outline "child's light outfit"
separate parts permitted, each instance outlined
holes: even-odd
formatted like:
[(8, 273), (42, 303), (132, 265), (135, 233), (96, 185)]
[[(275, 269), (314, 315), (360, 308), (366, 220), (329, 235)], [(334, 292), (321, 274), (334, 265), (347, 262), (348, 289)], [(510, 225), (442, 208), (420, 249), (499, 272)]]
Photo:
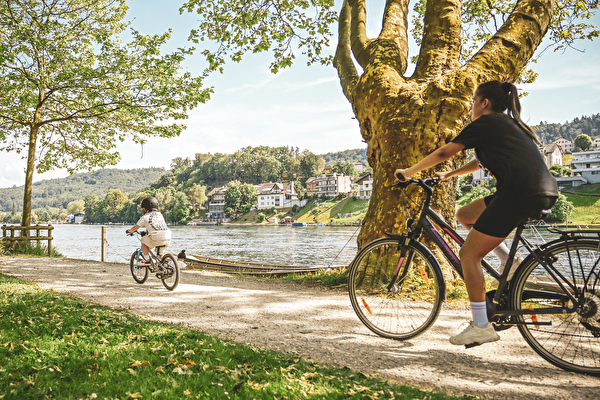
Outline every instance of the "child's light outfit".
[(163, 250), (171, 244), (171, 231), (168, 227), (161, 213), (157, 211), (152, 211), (152, 212), (144, 214), (139, 220), (136, 225), (144, 228), (147, 230), (148, 234), (141, 239), (142, 243), (152, 249), (159, 246), (165, 246), (160, 249), (161, 254)]

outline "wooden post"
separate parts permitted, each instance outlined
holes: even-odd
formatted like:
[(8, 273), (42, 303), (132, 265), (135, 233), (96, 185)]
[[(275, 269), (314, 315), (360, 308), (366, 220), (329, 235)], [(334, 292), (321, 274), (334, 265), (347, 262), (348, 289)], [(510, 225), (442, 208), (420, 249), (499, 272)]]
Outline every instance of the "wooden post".
[(40, 225), (38, 224), (36, 224), (36, 236), (37, 240), (36, 241), (38, 249), (40, 246), (41, 248), (41, 243), (39, 239), (40, 237)]
[(106, 262), (107, 250), (107, 240), (106, 235), (107, 229), (106, 227), (102, 227), (101, 242), (101, 262)]
[(51, 224), (48, 224), (47, 230), (48, 242), (48, 255), (51, 256), (52, 254), (52, 241), (53, 237), (52, 236), (52, 232), (54, 228)]

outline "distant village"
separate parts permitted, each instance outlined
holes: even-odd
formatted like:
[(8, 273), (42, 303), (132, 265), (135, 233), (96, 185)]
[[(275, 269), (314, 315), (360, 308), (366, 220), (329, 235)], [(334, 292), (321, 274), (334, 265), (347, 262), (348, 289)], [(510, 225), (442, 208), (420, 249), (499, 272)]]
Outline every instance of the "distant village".
[[(372, 172), (365, 172), (368, 168), (364, 163), (354, 162), (354, 168), (357, 173), (365, 173), (357, 179), (352, 176), (348, 176), (341, 173), (331, 172), (331, 166), (326, 167), (320, 176), (308, 178), (305, 184), (306, 188), (304, 199), (299, 199), (298, 192), (295, 187), (293, 181), (283, 182), (267, 183), (255, 186), (257, 194), (257, 202), (255, 209), (260, 210), (273, 209), (287, 209), (296, 207), (301, 208), (309, 202), (308, 197), (316, 196), (320, 198), (333, 198), (341, 195), (348, 196), (354, 193), (358, 199), (370, 199), (372, 194), (373, 182)], [(227, 186), (212, 189), (207, 195), (208, 211), (205, 218), (211, 220), (225, 218), (225, 197)]]
[[(331, 167), (326, 167), (322, 175), (309, 178), (306, 182), (306, 195), (300, 200), (293, 181), (283, 182), (267, 183), (255, 186), (257, 193), (257, 205), (253, 208), (258, 210), (275, 209), (287, 209), (295, 207), (301, 208), (308, 202), (307, 198), (315, 195), (321, 198), (333, 198), (340, 195), (348, 196), (353, 194), (359, 199), (371, 199), (373, 187), (373, 176), (371, 172), (367, 172), (356, 178), (352, 176), (347, 176), (342, 173), (330, 172)], [(600, 137), (592, 142), (595, 150), (589, 151), (573, 152), (573, 141), (561, 137), (553, 142), (543, 145), (539, 148), (548, 168), (557, 165), (570, 169), (573, 176), (556, 177), (561, 189), (600, 182)], [(208, 201), (208, 208), (207, 219), (225, 219), (225, 194), (227, 190), (227, 185), (212, 189), (207, 195)], [(486, 170), (481, 169), (473, 173), (473, 185), (483, 182), (494, 179)], [(365, 172), (368, 168), (365, 164), (354, 162), (354, 168), (358, 173)], [(573, 158), (568, 166), (564, 164), (565, 154), (572, 154)]]
[[(373, 174), (368, 166), (360, 162), (353, 162), (357, 177), (338, 172), (333, 172), (333, 166), (326, 166), (321, 175), (308, 178), (305, 183), (305, 189), (300, 197), (293, 180), (281, 182), (272, 182), (255, 185), (257, 200), (251, 210), (279, 210), (305, 207), (311, 197), (318, 197), (324, 199), (329, 199), (341, 196), (353, 196), (358, 199), (370, 199), (373, 191)], [(561, 166), (569, 171), (569, 176), (556, 177), (561, 190), (586, 184), (600, 183), (600, 138), (593, 140), (593, 150), (573, 152), (574, 146), (573, 141), (561, 137), (551, 143), (542, 145), (539, 149), (549, 169), (554, 166)], [(192, 220), (190, 224), (196, 224), (220, 222), (229, 220), (226, 214), (226, 193), (229, 186), (222, 186), (212, 189), (207, 195), (207, 211), (204, 217)], [(494, 179), (487, 170), (481, 169), (473, 173), (472, 185), (476, 185)], [(84, 213), (78, 213), (67, 217), (67, 222), (80, 223), (83, 219)]]

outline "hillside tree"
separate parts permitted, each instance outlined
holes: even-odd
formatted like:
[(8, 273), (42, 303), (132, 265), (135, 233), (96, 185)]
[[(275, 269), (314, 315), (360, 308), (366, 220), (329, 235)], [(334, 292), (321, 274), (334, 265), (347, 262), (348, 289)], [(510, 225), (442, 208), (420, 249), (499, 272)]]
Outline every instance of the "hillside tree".
[(593, 147), (593, 142), (589, 135), (583, 134), (579, 134), (575, 139), (573, 143), (575, 147), (582, 151), (587, 151), (592, 149)]
[(65, 168), (69, 171), (114, 165), (121, 159), (115, 145), (128, 139), (140, 144), (151, 136), (176, 137), (185, 127), (179, 122), (187, 118), (187, 112), (209, 98), (210, 90), (202, 87), (201, 78), (182, 72), (181, 64), (193, 49), (179, 49), (166, 55), (161, 49), (170, 39), (170, 32), (149, 36), (128, 28), (126, 0), (7, 0), (0, 3), (0, 149), (24, 154), (27, 160), (22, 225), (30, 225), (33, 169), (40, 173), (56, 168)]
[[(387, 232), (401, 230), (405, 223), (397, 193), (388, 188), (394, 181), (393, 171), (397, 168), (408, 167), (454, 137), (469, 121), (469, 111), (474, 91), (479, 84), (494, 79), (512, 82), (533, 80), (536, 74), (526, 68), (545, 35), (558, 48), (570, 47), (576, 40), (597, 38), (599, 32), (586, 22), (598, 7), (596, 0), (493, 0), (484, 2), (476, 0), (419, 0), (412, 3), (415, 17), (409, 24), (410, 0), (386, 0), (383, 9), (381, 29), (376, 37), (369, 37), (367, 13), (376, 2), (364, 0), (344, 0), (339, 13), (333, 12), (334, 0), (291, 0), (286, 2), (225, 0), (188, 0), (181, 11), (196, 12), (200, 18), (199, 28), (191, 33), (196, 41), (209, 39), (219, 44), (216, 48), (204, 50), (211, 68), (221, 71), (226, 60), (239, 61), (245, 52), (272, 51), (271, 71), (292, 65), (296, 48), (307, 56), (309, 63), (327, 63), (332, 60), (326, 50), (330, 38), (332, 21), (338, 20), (337, 46), (333, 62), (338, 74), (343, 92), (350, 103), (360, 128), (360, 133), (368, 146), (367, 154), (374, 176), (373, 196), (359, 239), (360, 245)], [(433, 204), (448, 219), (453, 221), (454, 203), (456, 180), (440, 186)], [(465, 159), (459, 156), (436, 168), (446, 170), (460, 165)], [(412, 34), (419, 48), (411, 60), (409, 39)], [(412, 60), (415, 65), (414, 72), (408, 72)], [(431, 175), (435, 170), (423, 171), (423, 176)]]

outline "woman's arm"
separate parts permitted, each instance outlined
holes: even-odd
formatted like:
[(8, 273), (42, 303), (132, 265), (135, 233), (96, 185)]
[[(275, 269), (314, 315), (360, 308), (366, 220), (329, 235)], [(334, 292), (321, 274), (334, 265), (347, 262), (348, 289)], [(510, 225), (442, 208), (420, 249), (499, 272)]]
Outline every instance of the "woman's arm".
[(406, 181), (411, 176), (423, 170), (434, 166), (449, 159), (460, 151), (464, 149), (464, 145), (463, 144), (451, 142), (439, 148), (411, 167), (404, 169), (397, 169), (394, 174), (399, 181)]
[(479, 164), (475, 158), (473, 160), (466, 164), (461, 167), (451, 171), (437, 172), (436, 175), (441, 179), (439, 180), (444, 181), (455, 176), (461, 175), (469, 173), (476, 171), (480, 168)]

